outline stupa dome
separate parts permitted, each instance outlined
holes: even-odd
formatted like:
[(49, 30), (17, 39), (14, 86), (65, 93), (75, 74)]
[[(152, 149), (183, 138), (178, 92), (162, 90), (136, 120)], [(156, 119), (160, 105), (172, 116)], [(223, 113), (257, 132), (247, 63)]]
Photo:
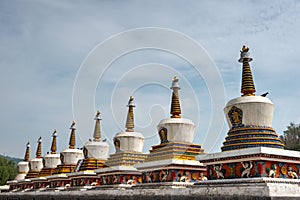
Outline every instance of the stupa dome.
[(93, 158), (101, 160), (107, 160), (107, 159), (109, 155), (109, 145), (106, 141), (106, 139), (103, 141), (101, 141), (101, 133), (100, 120), (101, 120), (99, 111), (97, 111), (95, 119), (96, 120), (93, 138), (93, 140), (88, 141), (84, 146), (84, 150), (85, 158)]
[(132, 96), (131, 95), (127, 106), (128, 107), (128, 111), (126, 123), (126, 131), (117, 133), (114, 138), (114, 143), (116, 151), (117, 152), (142, 152), (144, 144), (144, 137), (141, 133), (137, 132), (134, 131), (134, 117), (133, 108), (135, 107)]

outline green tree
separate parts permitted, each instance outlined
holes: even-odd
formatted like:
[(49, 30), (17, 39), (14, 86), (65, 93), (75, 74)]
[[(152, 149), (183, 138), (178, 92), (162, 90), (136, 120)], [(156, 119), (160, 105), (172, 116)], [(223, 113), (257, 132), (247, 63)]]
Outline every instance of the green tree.
[(285, 144), (285, 149), (289, 150), (293, 150), (300, 151), (300, 124), (296, 124), (292, 122), (291, 122), (289, 126), (287, 126), (287, 130), (285, 130), (283, 135), (280, 136), (281, 141)]
[(18, 172), (17, 168), (12, 160), (9, 160), (4, 157), (0, 157), (0, 185), (5, 185), (8, 180), (13, 180), (17, 174)]

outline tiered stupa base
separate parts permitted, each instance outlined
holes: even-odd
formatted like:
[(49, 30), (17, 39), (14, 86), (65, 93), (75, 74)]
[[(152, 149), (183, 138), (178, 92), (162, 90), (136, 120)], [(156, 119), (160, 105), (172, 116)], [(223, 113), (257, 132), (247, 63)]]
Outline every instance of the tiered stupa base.
[(43, 168), (39, 174), (39, 177), (44, 177), (49, 176), (54, 174), (56, 170), (55, 168)]
[(262, 177), (280, 178), (291, 179), (299, 179), (300, 161), (300, 152), (264, 147), (256, 147), (254, 148), (250, 148), (244, 149), (211, 154), (203, 155), (198, 156), (198, 160), (203, 163), (207, 166), (207, 175), (209, 180), (222, 179), (245, 178)]
[(27, 174), (25, 178), (26, 179), (36, 178), (40, 176), (39, 175), (40, 171), (34, 171), (30, 170)]
[(174, 142), (166, 142), (168, 143), (159, 144), (161, 145), (152, 146), (152, 150), (150, 150), (150, 153), (144, 162), (156, 161), (159, 160), (172, 159), (191, 160), (195, 160), (195, 156), (199, 155), (204, 153), (204, 150), (200, 147), (202, 146), (197, 144), (193, 144)]
[(148, 155), (137, 152), (117, 152), (117, 153), (110, 155), (110, 157), (105, 164), (105, 165), (109, 167), (112, 166), (123, 166), (121, 165), (127, 166), (131, 166), (138, 163), (144, 162), (144, 160), (148, 157), (146, 156)]
[(191, 144), (175, 142), (169, 142), (154, 146), (153, 146), (149, 156), (147, 158), (144, 163), (136, 164), (135, 167), (143, 173), (142, 178), (143, 183), (169, 182), (198, 182), (201, 178), (201, 176), (205, 176), (206, 172), (206, 168), (202, 164), (195, 160), (195, 156), (205, 153), (199, 144)]
[(104, 165), (106, 161), (107, 160), (101, 160), (93, 158), (86, 158), (88, 159), (84, 159), (80, 167), (79, 171), (92, 170), (100, 168), (102, 168), (106, 165)]
[(27, 174), (28, 173), (21, 173), (19, 172), (15, 178), (15, 180), (20, 180), (25, 179), (25, 178)]
[(118, 152), (116, 153), (111, 155), (110, 157), (105, 164), (108, 167), (104, 168), (95, 170), (95, 171), (100, 178), (99, 181), (99, 185), (117, 185), (121, 184), (126, 185), (134, 185), (137, 183), (142, 182), (141, 176), (141, 172), (138, 172), (136, 168), (133, 167), (134, 164), (140, 163), (144, 161), (146, 158), (148, 156), (139, 152)]
[(56, 169), (55, 168), (55, 172), (54, 174), (69, 173), (74, 172), (75, 169), (77, 165), (75, 164), (61, 164), (63, 165), (58, 165)]
[(282, 149), (285, 148), (275, 131), (272, 127), (263, 126), (251, 125), (245, 125), (241, 124), (233, 127), (229, 130), (228, 135), (225, 139), (225, 142), (223, 143), (224, 147), (221, 147), (222, 151), (226, 151), (246, 148), (259, 147), (269, 147)]

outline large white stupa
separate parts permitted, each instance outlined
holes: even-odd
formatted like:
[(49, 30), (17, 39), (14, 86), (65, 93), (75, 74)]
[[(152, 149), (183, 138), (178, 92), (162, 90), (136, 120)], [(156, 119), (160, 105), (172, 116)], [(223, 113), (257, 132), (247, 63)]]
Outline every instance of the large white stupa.
[(242, 96), (233, 99), (228, 102), (224, 109), (229, 128), (228, 136), (226, 137), (222, 147), (221, 146), (222, 151), (227, 151), (231, 150), (248, 148), (255, 147), (270, 147), (283, 149), (284, 146), (281, 142), (272, 126), (274, 106), (270, 99), (266, 97), (267, 93), (261, 96), (255, 96), (255, 92), (256, 92), (252, 75), (249, 63), (252, 61), (249, 50), (245, 45), (241, 51), (239, 62), (243, 63), (242, 78), (241, 90)]
[(269, 191), (263, 196), (274, 197), (283, 197), (292, 196), (296, 194), (299, 195), (299, 180), (293, 180), (298, 179), (299, 173), (299, 167), (300, 153), (295, 151), (283, 150), (284, 146), (272, 126), (274, 106), (272, 102), (265, 96), (269, 93), (265, 93), (259, 96), (255, 96), (255, 87), (249, 63), (252, 61), (248, 47), (244, 46), (241, 51), (239, 60), (242, 64), (242, 72), (241, 97), (234, 98), (227, 103), (224, 109), (229, 128), (227, 136), (221, 148), (222, 152), (198, 156), (198, 160), (206, 165), (207, 171), (208, 181), (198, 184), (212, 186), (207, 191), (208, 193), (212, 192), (216, 192), (215, 188), (223, 188), (217, 192), (220, 195), (228, 194), (250, 196), (262, 196), (262, 191)]

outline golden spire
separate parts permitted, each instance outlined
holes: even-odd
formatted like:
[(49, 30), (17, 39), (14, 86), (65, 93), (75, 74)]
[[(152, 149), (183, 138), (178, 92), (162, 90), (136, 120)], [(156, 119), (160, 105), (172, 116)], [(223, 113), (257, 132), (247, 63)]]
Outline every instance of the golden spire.
[(97, 111), (95, 119), (96, 120), (94, 132), (94, 137), (93, 135), (94, 139), (93, 140), (97, 142), (99, 142), (101, 139), (101, 135), (100, 120), (101, 120), (100, 115), (101, 114), (100, 111)]
[(26, 150), (24, 158), (24, 161), (28, 162), (30, 157), (30, 143), (28, 140), (28, 143), (26, 145)]
[(42, 139), (43, 138), (39, 137), (37, 143), (38, 141), (38, 145), (36, 153), (36, 158), (41, 158), (42, 151), (41, 153), (42, 149)]
[(69, 149), (75, 149), (76, 140), (75, 137), (75, 129), (76, 131), (75, 125), (75, 121), (73, 121), (71, 127), (70, 126), (71, 132), (69, 144)]
[(250, 66), (249, 63), (250, 61), (251, 63), (252, 59), (250, 56), (249, 48), (244, 45), (241, 51), (239, 62), (241, 62), (243, 63), (242, 76), (242, 81), (241, 90), (242, 96), (255, 96), (254, 92), (255, 93), (256, 92), (254, 84)]
[(126, 132), (134, 132), (134, 118), (133, 107), (135, 107), (134, 102), (133, 104), (133, 99), (134, 99), (131, 95), (127, 106), (128, 107), (129, 107), (127, 116), (126, 127)]
[(171, 108), (170, 115), (171, 113), (171, 118), (181, 118), (181, 111), (179, 97), (178, 90), (180, 90), (180, 88), (178, 84), (178, 78), (175, 76), (172, 82), (172, 85), (170, 89), (174, 90), (173, 91), (172, 96)]
[(53, 138), (51, 148), (51, 154), (56, 154), (57, 147), (56, 142), (57, 132), (56, 134), (56, 130), (55, 128), (52, 136)]

